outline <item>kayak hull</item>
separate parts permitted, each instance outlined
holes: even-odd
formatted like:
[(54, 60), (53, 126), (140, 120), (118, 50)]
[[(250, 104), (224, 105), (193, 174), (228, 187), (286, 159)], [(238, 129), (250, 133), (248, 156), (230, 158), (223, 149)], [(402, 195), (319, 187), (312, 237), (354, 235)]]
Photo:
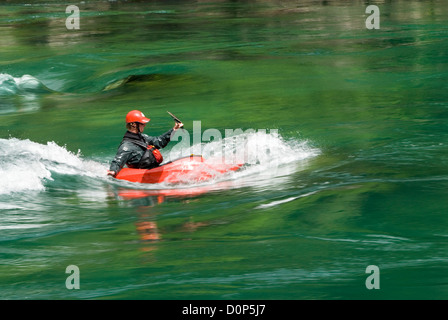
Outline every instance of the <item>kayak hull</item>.
[(163, 182), (168, 183), (183, 183), (205, 181), (227, 172), (238, 170), (242, 165), (242, 164), (213, 163), (205, 161), (203, 157), (198, 155), (194, 155), (178, 159), (177, 159), (152, 169), (144, 169), (124, 168), (117, 174), (116, 178), (122, 180), (133, 182), (154, 184)]

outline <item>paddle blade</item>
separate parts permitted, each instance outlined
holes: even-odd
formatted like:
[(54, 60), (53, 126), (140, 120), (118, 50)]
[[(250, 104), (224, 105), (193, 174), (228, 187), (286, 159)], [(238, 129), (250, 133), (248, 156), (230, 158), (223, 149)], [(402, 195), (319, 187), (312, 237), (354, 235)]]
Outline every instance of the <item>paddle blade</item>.
[(180, 123), (182, 123), (177, 117), (168, 111), (166, 112), (173, 118), (175, 122)]

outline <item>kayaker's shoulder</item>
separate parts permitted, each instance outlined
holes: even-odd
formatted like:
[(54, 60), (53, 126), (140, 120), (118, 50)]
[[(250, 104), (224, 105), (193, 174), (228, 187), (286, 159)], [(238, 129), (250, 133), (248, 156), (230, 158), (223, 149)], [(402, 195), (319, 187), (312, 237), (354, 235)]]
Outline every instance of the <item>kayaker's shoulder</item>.
[(139, 149), (139, 147), (132, 142), (132, 141), (124, 138), (119, 147), (119, 150), (126, 152), (127, 151), (132, 151), (136, 149)]
[(154, 138), (146, 134), (144, 134), (142, 132), (141, 136), (145, 139), (147, 143), (153, 139)]

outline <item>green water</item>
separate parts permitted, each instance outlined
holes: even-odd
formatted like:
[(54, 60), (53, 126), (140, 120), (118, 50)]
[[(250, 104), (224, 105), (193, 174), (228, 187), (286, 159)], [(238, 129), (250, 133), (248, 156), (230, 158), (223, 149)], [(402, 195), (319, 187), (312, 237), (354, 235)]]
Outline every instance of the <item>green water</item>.
[[(186, 1), (86, 1), (78, 4), (81, 13), (79, 30), (66, 30), (66, 1), (1, 2), (0, 11), (0, 299), (446, 299), (448, 295), (447, 217), (448, 157), (448, 37), (448, 8), (444, 1), (389, 1), (380, 4), (380, 29), (368, 30), (365, 25), (367, 5), (362, 1), (210, 1), (206, 2)], [(104, 175), (124, 132), (124, 115), (132, 109), (141, 109), (151, 120), (144, 133), (160, 135), (174, 125), (166, 109), (181, 117), (192, 139), (194, 121), (201, 121), (201, 130), (218, 129), (224, 138), (226, 129), (240, 129), (247, 144), (260, 143), (262, 149), (271, 149), (271, 154), (237, 172), (205, 184), (192, 182), (179, 186), (142, 186), (114, 180)], [(366, 267), (375, 264), (380, 269), (380, 289), (366, 289)], [(80, 289), (66, 289), (68, 265), (77, 265), (80, 271)], [(163, 150), (165, 158), (175, 151), (176, 141)], [(247, 129), (266, 130), (266, 135), (250, 136)], [(122, 194), (139, 192), (144, 196), (130, 199)], [(202, 143), (218, 150), (221, 144)]]

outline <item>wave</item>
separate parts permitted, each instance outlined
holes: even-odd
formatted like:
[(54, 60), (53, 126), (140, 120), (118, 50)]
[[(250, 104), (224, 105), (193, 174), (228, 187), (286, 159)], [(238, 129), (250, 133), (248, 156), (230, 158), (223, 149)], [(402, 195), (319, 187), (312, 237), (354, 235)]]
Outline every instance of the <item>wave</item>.
[[(149, 65), (139, 65), (138, 67), (116, 68), (111, 68), (101, 72), (93, 72), (91, 69), (85, 70), (85, 76), (76, 81), (67, 81), (73, 78), (69, 75), (70, 70), (66, 69), (66, 73), (59, 75), (57, 79), (53, 78), (58, 75), (52, 75), (52, 79), (39, 78), (26, 74), (18, 77), (5, 73), (0, 73), (0, 96), (11, 95), (34, 93), (40, 94), (49, 93), (80, 93), (99, 93), (116, 89), (134, 83), (144, 82), (151, 83), (161, 82), (165, 83), (170, 82), (181, 82), (190, 81), (194, 78), (189, 72), (189, 68), (179, 64), (153, 64)], [(51, 89), (43, 83), (51, 83)], [(92, 58), (90, 55), (85, 58)], [(79, 68), (75, 69), (78, 73)]]
[(40, 104), (39, 97), (43, 94), (48, 94), (54, 92), (43, 84), (40, 80), (30, 75), (24, 75), (20, 77), (15, 77), (8, 74), (0, 73), (0, 114), (12, 113), (17, 111), (18, 109), (22, 111), (34, 111), (40, 109)]
[(0, 96), (28, 95), (40, 93), (50, 93), (53, 91), (47, 87), (38, 79), (30, 75), (24, 75), (20, 77), (15, 77), (11, 75), (2, 73), (0, 76)]
[(159, 81), (165, 82), (172, 81), (185, 81), (185, 76), (180, 76), (168, 74), (156, 73), (149, 73), (135, 74), (127, 72), (127, 73), (116, 76), (111, 80), (108, 81), (106, 86), (101, 90), (105, 92), (118, 89), (126, 86), (130, 84), (139, 83), (155, 83)]
[(31, 75), (27, 74), (18, 77), (5, 73), (0, 73), (0, 97), (4, 98), (7, 97), (36, 97), (46, 94), (92, 94), (112, 91), (136, 83), (147, 83), (149, 84), (174, 82), (175, 83), (184, 83), (193, 79), (189, 76), (187, 68), (179, 65), (151, 65), (135, 68), (121, 69), (114, 69), (101, 73), (90, 76), (86, 76), (82, 81), (67, 81), (66, 77), (56, 80), (57, 84), (54, 83), (54, 78), (50, 81), (59, 88), (55, 89), (51, 89), (45, 85), (46, 79), (39, 79)]
[(64, 147), (59, 146), (54, 142), (49, 142), (45, 145), (28, 140), (22, 140), (15, 138), (8, 139), (0, 139), (0, 175), (2, 178), (0, 181), (0, 194), (9, 194), (18, 192), (37, 191), (41, 191), (45, 190), (45, 181), (53, 181), (53, 174), (55, 173), (96, 177), (104, 176), (105, 166), (97, 162), (88, 160), (82, 159), (80, 152), (76, 154), (69, 151)]

